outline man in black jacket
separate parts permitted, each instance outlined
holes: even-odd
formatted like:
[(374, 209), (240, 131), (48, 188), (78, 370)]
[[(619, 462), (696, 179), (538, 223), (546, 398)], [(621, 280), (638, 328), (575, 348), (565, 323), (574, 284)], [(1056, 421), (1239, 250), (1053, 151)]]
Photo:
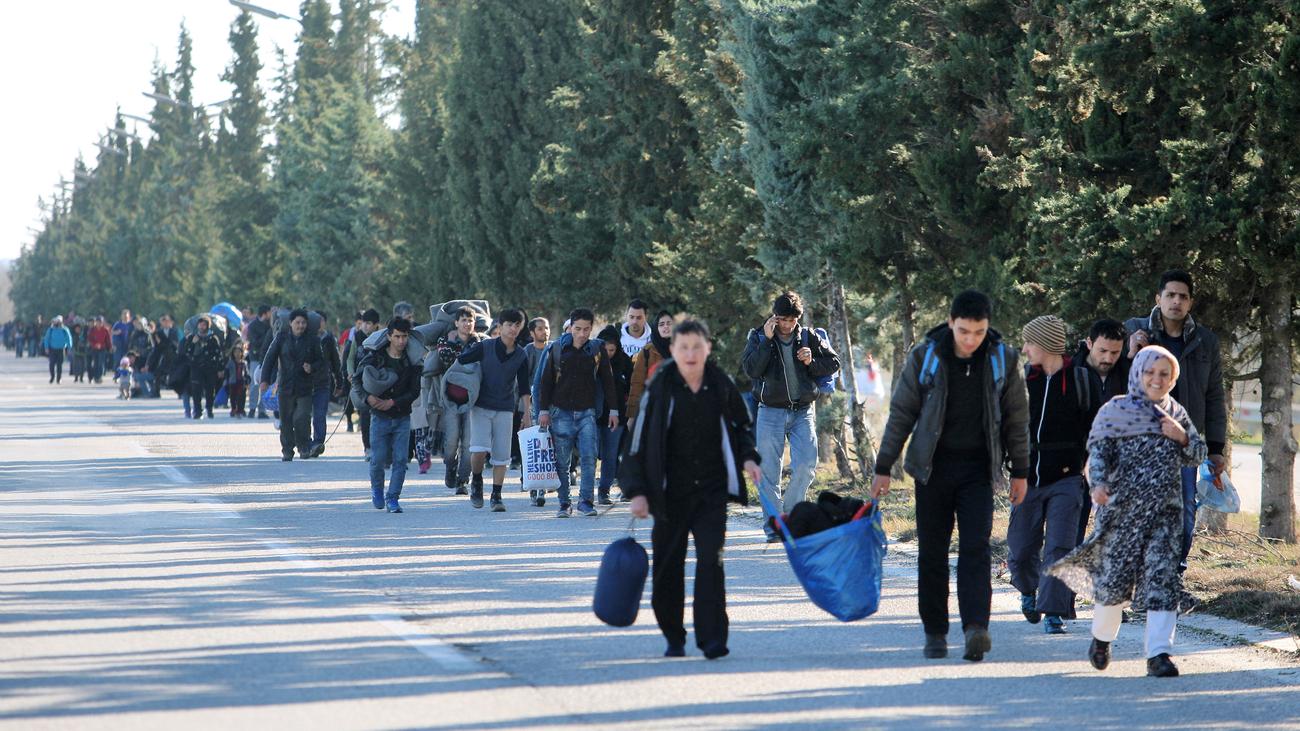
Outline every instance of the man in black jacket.
[[(371, 439), (370, 478), (373, 507), (393, 513), (403, 513), (399, 503), (409, 456), (410, 417), (412, 405), (420, 395), (422, 365), (410, 363), (406, 350), (411, 334), (412, 325), (409, 319), (394, 317), (388, 324), (388, 344), (386, 348), (375, 350), (364, 350), (353, 385), (354, 392), (359, 389), (371, 411)], [(384, 488), (385, 469), (391, 465), (391, 473), (386, 494)]]
[(991, 538), (994, 486), (1005, 482), (1004, 469), (1010, 462), (1010, 498), (1013, 506), (1024, 500), (1029, 469), (1028, 407), (1024, 379), (1015, 353), (989, 325), (993, 306), (987, 295), (970, 289), (955, 296), (947, 323), (932, 329), (907, 357), (902, 373), (896, 373), (889, 415), (877, 457), (871, 492), (873, 499), (888, 494), (891, 470), (908, 442), (903, 466), (915, 480), (918, 551), (918, 605), (925, 633), (924, 657), (935, 659), (947, 656), (949, 577), (948, 556), (955, 516), (959, 531), (957, 578), (959, 608), (965, 640), (964, 659), (979, 662), (992, 646), (988, 626), (991, 609)]
[(224, 377), (224, 369), (226, 362), (226, 354), (221, 336), (211, 330), (211, 318), (206, 314), (200, 316), (195, 327), (196, 333), (188, 339), (187, 351), (190, 363), (190, 391), (193, 401), (193, 418), (197, 420), (201, 418), (204, 410), (203, 405), (206, 399), (206, 411), (208, 419), (214, 418), (213, 407), (218, 382)]
[[(1216, 476), (1226, 470), (1227, 413), (1219, 341), (1214, 333), (1191, 316), (1194, 303), (1193, 279), (1187, 272), (1173, 270), (1162, 273), (1153, 309), (1147, 317), (1133, 317), (1124, 324), (1129, 333), (1128, 358), (1132, 359), (1138, 351), (1150, 345), (1166, 347), (1179, 361), (1180, 373), (1172, 395), (1187, 411), (1195, 427), (1207, 443), (1212, 471)], [(1185, 467), (1182, 472), (1184, 513), (1180, 571), (1185, 569), (1193, 538), (1196, 514), (1196, 467)]]
[[(803, 499), (812, 480), (818, 458), (814, 404), (819, 392), (817, 381), (835, 374), (840, 368), (838, 356), (818, 333), (799, 324), (804, 309), (798, 293), (787, 291), (778, 296), (773, 303), (772, 314), (761, 329), (750, 332), (742, 358), (744, 374), (753, 380), (758, 407), (755, 432), (759, 452), (762, 456), (763, 475), (758, 488), (769, 504), (786, 514)], [(791, 455), (791, 477), (782, 501), (780, 481), (787, 439)], [(771, 523), (765, 528), (770, 542), (778, 540)]]
[(261, 403), (261, 391), (260, 387), (262, 363), (272, 338), (271, 317), (271, 306), (263, 304), (257, 307), (257, 316), (248, 326), (248, 343), (249, 347), (248, 358), (251, 370), (252, 386), (250, 390), (248, 412), (251, 416), (255, 409), (258, 419), (267, 419), (268, 417)]
[(1087, 499), (1082, 475), (1092, 417), (1090, 373), (1064, 354), (1068, 343), (1065, 322), (1054, 316), (1041, 316), (1026, 324), (1022, 331), (1030, 415), (1029, 431), (1031, 452), (1027, 495), (1022, 503), (1012, 508), (1007, 538), (1009, 552), (1008, 561), (1011, 582), (1021, 593), (1021, 609), (1028, 622), (1036, 624), (1044, 617), (1047, 634), (1065, 634), (1064, 619), (1074, 618), (1074, 595), (1060, 579), (1040, 576), (1042, 566), (1051, 565), (1078, 546), (1078, 524)]
[(728, 500), (747, 504), (746, 476), (757, 482), (761, 458), (755, 448), (748, 411), (736, 386), (722, 370), (708, 360), (711, 350), (708, 331), (703, 323), (687, 320), (675, 326), (671, 349), (673, 359), (663, 362), (646, 390), (641, 411), (621, 465), (620, 480), (623, 491), (631, 497), (631, 514), (642, 519), (654, 513), (652, 603), (657, 621), (667, 641), (666, 657), (685, 655), (684, 600), (684, 572), (688, 538), (694, 536), (697, 559), (694, 604), (696, 643), (709, 660), (727, 655), (728, 621), (725, 603), (725, 579), (722, 556)]
[(324, 368), (324, 359), (318, 338), (307, 334), (308, 314), (306, 310), (298, 309), (290, 312), (288, 329), (275, 335), (262, 363), (261, 385), (263, 389), (269, 389), (276, 384), (272, 393), (279, 393), (281, 418), (280, 440), (283, 461), (292, 461), (295, 446), (301, 457), (306, 458), (310, 453), (312, 402), (312, 371)]

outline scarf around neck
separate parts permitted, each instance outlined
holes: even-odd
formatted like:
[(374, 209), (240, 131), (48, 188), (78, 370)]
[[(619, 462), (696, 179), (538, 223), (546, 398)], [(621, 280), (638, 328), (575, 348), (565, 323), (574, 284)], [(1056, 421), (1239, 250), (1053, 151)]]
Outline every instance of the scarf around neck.
[(1190, 420), (1184, 408), (1168, 394), (1161, 402), (1155, 402), (1148, 398), (1142, 385), (1142, 372), (1156, 362), (1163, 359), (1172, 364), (1172, 376), (1175, 384), (1180, 374), (1180, 368), (1176, 357), (1168, 350), (1159, 346), (1147, 346), (1135, 356), (1129, 373), (1127, 394), (1115, 397), (1101, 407), (1094, 421), (1087, 443), (1089, 449), (1102, 440), (1110, 438), (1118, 438), (1162, 433), (1160, 423), (1165, 413), (1186, 428), (1190, 426)]

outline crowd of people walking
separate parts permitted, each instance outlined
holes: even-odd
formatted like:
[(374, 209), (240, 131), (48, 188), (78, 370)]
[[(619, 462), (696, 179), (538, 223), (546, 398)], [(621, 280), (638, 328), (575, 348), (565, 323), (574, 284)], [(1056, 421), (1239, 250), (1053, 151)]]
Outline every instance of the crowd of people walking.
[[(349, 431), (361, 430), (374, 508), (398, 514), (409, 462), (425, 473), (441, 457), (444, 487), (477, 509), (504, 512), (504, 482), (521, 461), (517, 433), (536, 424), (550, 432), (559, 479), (555, 517), (590, 516), (622, 499), (636, 518), (654, 516), (652, 604), (671, 656), (685, 655), (684, 568), (689, 538), (696, 546), (695, 643), (710, 660), (728, 654), (723, 561), (727, 501), (748, 504), (747, 477), (768, 503), (787, 513), (806, 498), (817, 468), (816, 405), (842, 367), (825, 332), (808, 326), (800, 295), (786, 291), (775, 298), (768, 318), (749, 332), (738, 369), (753, 385), (743, 393), (712, 356), (708, 326), (631, 300), (621, 321), (602, 326), (590, 308), (574, 307), (560, 327), (512, 308), (491, 316), (486, 302), (459, 300), (433, 306), (429, 323), (418, 323), (411, 303), (397, 303), (388, 319), (367, 307), (336, 335), (325, 311), (220, 305), (179, 325), (168, 313), (153, 322), (124, 309), (115, 323), (70, 314), (0, 325), (4, 344), (18, 357), (46, 356), (51, 384), (60, 384), (65, 366), (75, 382), (98, 383), (111, 374), (125, 399), (177, 392), (185, 418), (214, 418), (217, 408), (228, 408), (230, 418), (275, 419), (283, 461), (324, 455), (329, 404), (338, 403)], [(949, 545), (958, 527), (957, 596), (966, 660), (978, 661), (991, 651), (991, 540), (995, 492), (1006, 490), (1012, 504), (1008, 566), (1025, 620), (1064, 635), (1079, 593), (1095, 600), (1088, 661), (1104, 670), (1126, 606), (1145, 613), (1149, 675), (1178, 675), (1172, 655), (1177, 613), (1190, 605), (1180, 583), (1194, 530), (1196, 467), (1205, 461), (1222, 473), (1227, 421), (1217, 339), (1191, 316), (1195, 292), (1189, 275), (1171, 270), (1160, 278), (1152, 311), (1126, 322), (1100, 317), (1075, 349), (1062, 319), (1044, 314), (1022, 328), (1019, 349), (994, 328), (993, 302), (975, 290), (955, 296), (947, 320), (929, 331), (897, 372), (870, 490), (871, 499), (885, 499), (899, 467), (915, 481), (918, 558), (918, 601), (927, 659), (948, 655)], [(534, 490), (531, 505), (544, 507), (548, 493)], [(782, 540), (769, 520), (767, 540)]]

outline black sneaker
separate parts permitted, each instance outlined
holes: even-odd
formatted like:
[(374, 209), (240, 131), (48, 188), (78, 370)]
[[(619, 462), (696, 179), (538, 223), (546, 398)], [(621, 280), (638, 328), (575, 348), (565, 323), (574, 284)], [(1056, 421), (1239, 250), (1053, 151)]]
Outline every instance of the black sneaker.
[(325, 445), (322, 443), (313, 446), (311, 452), (311, 457), (314, 458), (321, 456), (325, 453)]
[(923, 653), (924, 657), (931, 659), (941, 659), (947, 657), (948, 649), (946, 635), (927, 633)]
[(1023, 615), (1030, 624), (1037, 624), (1042, 620), (1042, 615), (1038, 610), (1036, 606), (1036, 596), (1031, 594), (1022, 594), (1020, 601), (1021, 610)]
[(1169, 653), (1161, 653), (1147, 660), (1147, 675), (1153, 677), (1176, 677), (1180, 674), (1178, 669), (1171, 659)]
[(1091, 665), (1098, 670), (1104, 670), (1108, 667), (1110, 660), (1110, 642), (1104, 642), (1094, 638), (1091, 643), (1088, 656)]
[(611, 506), (614, 504), (607, 493), (598, 495), (597, 504), (603, 506)]
[(571, 517), (571, 507), (569, 503), (561, 503), (557, 511), (556, 516), (558, 518), (567, 518)]
[(685, 649), (684, 644), (670, 643), (664, 653), (664, 657), (676, 658), (681, 657), (685, 657)]
[(589, 501), (583, 500), (576, 505), (576, 511), (587, 517), (598, 516), (598, 511)]
[(493, 487), (490, 499), (490, 510), (493, 512), (505, 512), (506, 510), (501, 497), (501, 487)]
[(986, 653), (991, 650), (991, 638), (987, 629), (983, 627), (975, 626), (965, 631), (965, 648), (963, 659), (974, 662), (981, 661)]
[(294, 457), (293, 452), (287, 453), (282, 453), (282, 462), (289, 462), (293, 461)]
[(468, 495), (469, 491), (466, 483), (458, 483), (455, 487), (454, 494), (459, 496)]
[(479, 509), (483, 507), (484, 503), (484, 495), (483, 484), (481, 475), (473, 475), (470, 492), (470, 500), (472, 507)]

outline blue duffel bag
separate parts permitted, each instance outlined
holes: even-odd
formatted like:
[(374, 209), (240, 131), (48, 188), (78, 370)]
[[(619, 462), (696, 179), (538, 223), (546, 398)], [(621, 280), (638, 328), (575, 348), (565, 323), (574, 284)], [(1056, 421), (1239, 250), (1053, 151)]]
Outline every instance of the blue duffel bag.
[(274, 412), (279, 410), (279, 405), (278, 392), (273, 394), (269, 388), (263, 391), (260, 399), (261, 407), (264, 411)]
[(634, 539), (629, 528), (629, 535), (613, 542), (606, 548), (601, 561), (593, 601), (593, 611), (602, 622), (617, 627), (628, 627), (635, 622), (641, 602), (649, 567), (646, 549)]
[(865, 508), (868, 512), (849, 522), (795, 539), (791, 534), (782, 518), (764, 496), (762, 500), (765, 511), (772, 516), (783, 535), (786, 553), (797, 578), (814, 604), (845, 623), (866, 617), (877, 612), (881, 592), (883, 561), (888, 549), (878, 505), (872, 504)]

